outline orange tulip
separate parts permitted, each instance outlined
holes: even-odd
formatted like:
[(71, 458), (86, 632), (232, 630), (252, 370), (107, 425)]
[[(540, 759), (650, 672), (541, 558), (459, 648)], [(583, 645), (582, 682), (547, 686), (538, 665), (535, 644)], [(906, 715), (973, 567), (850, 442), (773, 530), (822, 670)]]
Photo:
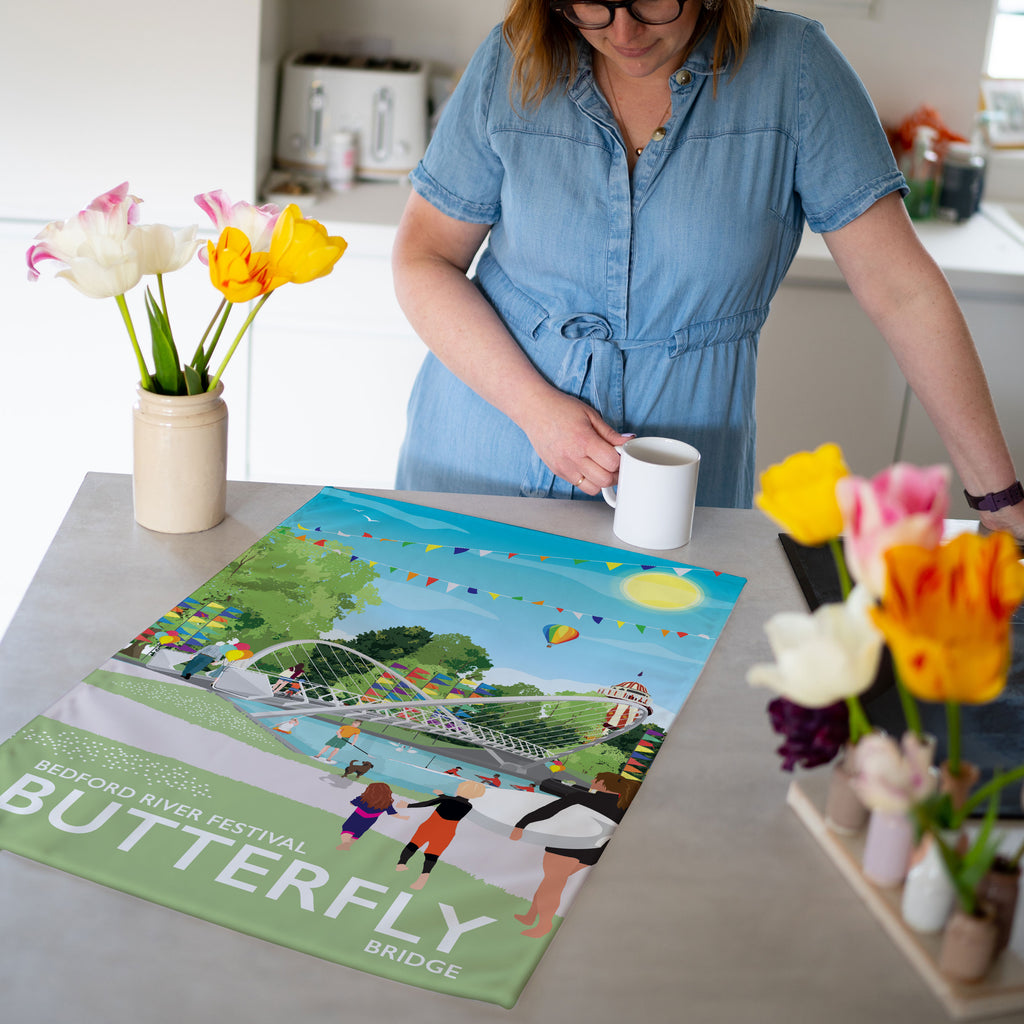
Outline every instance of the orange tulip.
[(1006, 533), (994, 533), (986, 537), (966, 533), (933, 550), (912, 546), (895, 546), (885, 553), (888, 574), (882, 606), (872, 610), (873, 619), (887, 640), (902, 681), (914, 696), (931, 702), (985, 703), (997, 697), (1005, 686), (1010, 659), (1010, 616), (1024, 597), (1024, 567), (1020, 564), (1015, 540)]
[(244, 303), (270, 291), (269, 254), (265, 252), (253, 252), (248, 237), (239, 229), (228, 226), (222, 231), (217, 243), (208, 242), (207, 249), (211, 282), (231, 303)]

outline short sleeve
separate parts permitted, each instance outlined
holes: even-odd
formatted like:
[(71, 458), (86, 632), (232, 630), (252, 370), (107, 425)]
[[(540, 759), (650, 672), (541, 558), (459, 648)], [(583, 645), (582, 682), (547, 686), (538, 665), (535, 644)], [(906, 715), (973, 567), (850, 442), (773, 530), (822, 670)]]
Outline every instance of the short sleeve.
[(873, 104), (859, 77), (817, 22), (809, 21), (804, 30), (799, 68), (798, 152), (795, 182), (809, 227), (818, 233), (839, 229), (867, 210), (877, 200), (894, 191), (908, 192)]
[(499, 220), (501, 208), (500, 197), (504, 174), (501, 162), (491, 146), (488, 119), (492, 101), (507, 102), (508, 80), (500, 81), (499, 68), (507, 65), (507, 50), (498, 25), (490, 34), (474, 55), (444, 109), (424, 157), (410, 175), (411, 184), (421, 196), (446, 215), (465, 222), (491, 224)]

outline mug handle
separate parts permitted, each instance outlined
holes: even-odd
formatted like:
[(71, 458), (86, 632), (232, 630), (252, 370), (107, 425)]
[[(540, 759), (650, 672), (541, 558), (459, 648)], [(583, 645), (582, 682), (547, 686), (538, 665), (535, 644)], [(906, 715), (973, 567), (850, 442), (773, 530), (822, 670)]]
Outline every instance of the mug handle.
[[(602, 495), (606, 503), (613, 508), (617, 507), (616, 502), (617, 498), (615, 486), (602, 487)], [(614, 446), (617, 453), (621, 456), (624, 454), (622, 446)]]

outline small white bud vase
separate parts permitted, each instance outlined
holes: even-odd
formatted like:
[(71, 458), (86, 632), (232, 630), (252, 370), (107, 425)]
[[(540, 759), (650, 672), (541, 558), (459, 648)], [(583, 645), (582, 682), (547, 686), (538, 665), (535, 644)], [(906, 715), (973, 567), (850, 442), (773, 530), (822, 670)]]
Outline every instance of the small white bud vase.
[[(905, 882), (902, 895), (902, 916), (907, 925), (916, 931), (925, 934), (936, 933), (942, 930), (953, 909), (955, 898), (955, 890), (944, 863), (938, 845), (930, 835), (926, 835), (915, 852)], [(947, 842), (955, 842), (955, 837), (944, 836)]]
[(133, 491), (135, 520), (142, 526), (158, 532), (176, 534), (204, 531), (217, 525), (225, 517), (228, 411), (222, 398), (223, 384), (219, 383), (212, 392), (188, 396), (158, 395), (139, 387), (133, 411)]

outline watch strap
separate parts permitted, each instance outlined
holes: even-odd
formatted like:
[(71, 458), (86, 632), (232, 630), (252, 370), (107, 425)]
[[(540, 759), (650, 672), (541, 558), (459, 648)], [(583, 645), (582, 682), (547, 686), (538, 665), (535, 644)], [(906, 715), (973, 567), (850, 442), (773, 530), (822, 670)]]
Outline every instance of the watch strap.
[(999, 492), (991, 492), (981, 497), (973, 496), (965, 490), (964, 495), (969, 506), (973, 509), (983, 511), (994, 512), (1002, 508), (1018, 504), (1024, 500), (1024, 487), (1019, 479), (1009, 487)]

